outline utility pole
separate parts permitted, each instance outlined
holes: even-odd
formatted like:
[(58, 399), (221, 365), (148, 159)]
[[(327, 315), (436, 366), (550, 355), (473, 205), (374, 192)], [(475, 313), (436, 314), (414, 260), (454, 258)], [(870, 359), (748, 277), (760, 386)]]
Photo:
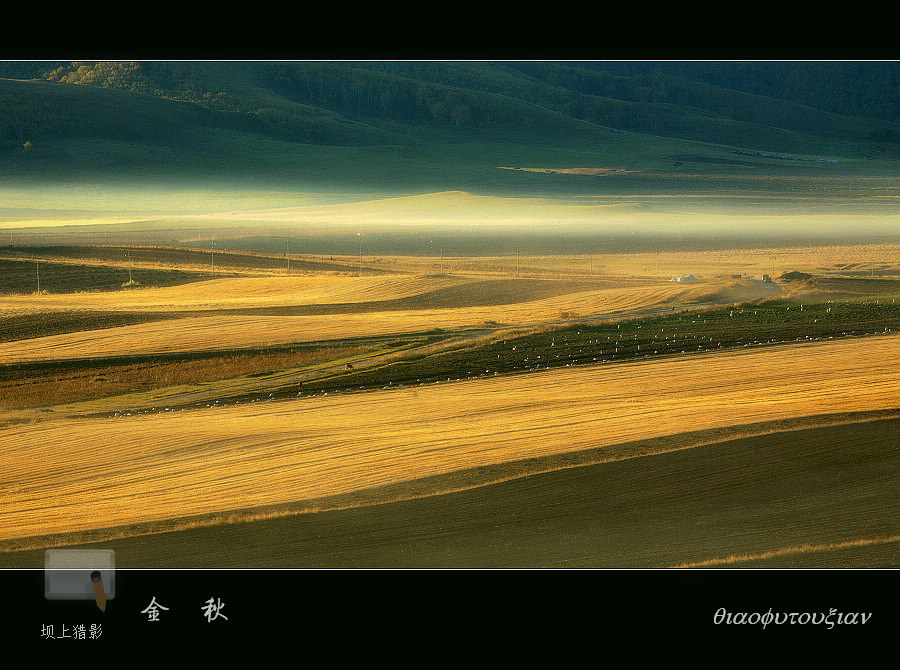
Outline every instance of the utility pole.
[(40, 280), (39, 267), (39, 263), (40, 262), (36, 261), (36, 265), (37, 285), (37, 293), (40, 294)]
[(519, 276), (519, 251), (517, 248), (516, 253), (516, 278), (520, 277)]
[(214, 242), (211, 241), (211, 274), (214, 276)]

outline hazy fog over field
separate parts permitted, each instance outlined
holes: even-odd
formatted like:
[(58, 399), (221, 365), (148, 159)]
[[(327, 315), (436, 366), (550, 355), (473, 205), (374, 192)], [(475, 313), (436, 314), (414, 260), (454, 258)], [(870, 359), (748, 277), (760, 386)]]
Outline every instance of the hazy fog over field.
[(106, 243), (147, 242), (250, 250), (348, 254), (461, 254), (533, 252), (563, 254), (690, 249), (711, 245), (792, 245), (899, 241), (900, 218), (895, 197), (884, 187), (870, 197), (833, 195), (800, 197), (751, 193), (625, 194), (526, 196), (484, 195), (460, 191), (413, 194), (270, 191), (224, 191), (221, 187), (185, 189), (122, 185), (87, 189), (64, 186), (52, 189), (29, 188), (9, 192), (0, 214), (0, 243), (68, 243), (80, 239)]

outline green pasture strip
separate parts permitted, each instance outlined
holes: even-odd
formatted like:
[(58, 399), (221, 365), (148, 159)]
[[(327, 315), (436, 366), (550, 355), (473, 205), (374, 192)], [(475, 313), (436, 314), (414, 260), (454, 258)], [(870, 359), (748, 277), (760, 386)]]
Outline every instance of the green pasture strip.
[[(804, 303), (782, 302), (698, 310), (613, 321), (585, 322), (546, 326), (524, 332), (493, 326), (471, 331), (439, 331), (390, 337), (362, 338), (240, 349), (0, 365), (0, 382), (9, 383), (80, 375), (111, 378), (125, 366), (156, 365), (203, 360), (214, 366), (217, 360), (230, 357), (335, 349), (335, 356), (312, 366), (276, 366), (238, 377), (109, 396), (100, 412), (149, 411), (163, 403), (186, 408), (214, 402), (226, 403), (297, 398), (301, 381), (303, 395), (339, 392), (363, 392), (377, 389), (528, 372), (567, 366), (607, 364), (750, 347), (781, 345), (900, 332), (900, 303), (891, 300), (862, 300)], [(369, 355), (346, 358), (341, 352), (353, 346), (372, 347)]]
[(32, 379), (41, 376), (54, 376), (73, 371), (84, 370), (100, 373), (126, 365), (148, 365), (194, 361), (215, 361), (224, 357), (250, 357), (271, 354), (301, 354), (305, 352), (361, 346), (385, 347), (390, 350), (421, 344), (428, 344), (452, 337), (454, 332), (436, 329), (422, 333), (403, 334), (394, 336), (360, 337), (308, 342), (289, 343), (259, 347), (231, 348), (166, 353), (140, 354), (87, 358), (10, 363), (0, 365), (0, 381), (24, 378)]
[[(413, 350), (439, 347), (446, 341), (452, 342), (457, 335), (451, 332), (434, 332), (393, 337), (359, 338), (248, 349), (135, 356), (0, 365), (0, 393), (15, 393), (15, 386), (39, 381), (56, 382), (72, 387), (89, 388), (92, 397), (63, 404), (46, 404), (42, 413), (14, 410), (5, 411), (2, 423), (42, 420), (67, 416), (129, 416), (135, 414), (191, 409), (197, 407), (298, 397), (300, 381), (340, 376), (347, 365), (365, 365), (380, 360), (390, 360)], [(150, 380), (155, 379), (153, 368), (203, 361), (212, 371), (242, 358), (255, 362), (259, 369), (242, 374), (186, 383), (173, 383), (162, 386), (148, 381), (144, 388), (124, 392), (114, 390), (119, 377), (144, 370)], [(317, 360), (285, 365), (285, 359), (296, 358), (298, 362), (319, 352), (327, 355)]]
[(532, 371), (563, 366), (610, 363), (714, 351), (900, 332), (900, 301), (871, 299), (851, 301), (802, 303), (784, 302), (690, 311), (673, 314), (628, 319), (616, 322), (585, 322), (549, 327), (539, 332), (518, 336), (513, 333), (485, 344), (401, 360), (378, 368), (350, 372), (336, 378), (308, 382), (303, 388), (315, 392), (427, 383)]

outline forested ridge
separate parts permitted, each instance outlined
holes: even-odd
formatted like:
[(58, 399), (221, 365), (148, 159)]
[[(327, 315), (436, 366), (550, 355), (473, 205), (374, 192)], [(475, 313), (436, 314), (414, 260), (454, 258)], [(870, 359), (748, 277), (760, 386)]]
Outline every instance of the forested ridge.
[(842, 115), (880, 119), (895, 122), (900, 121), (900, 61), (800, 61), (796, 62), (753, 62), (611, 63), (602, 65), (605, 72), (630, 78), (655, 81), (659, 83), (654, 93), (666, 96), (668, 78), (675, 77), (782, 100)]
[[(415, 142), (424, 133), (450, 141), (480, 139), (523, 141), (539, 132), (544, 141), (572, 145), (585, 129), (635, 132), (725, 145), (790, 151), (798, 148), (777, 146), (788, 134), (830, 141), (870, 143), (879, 157), (896, 157), (900, 130), (900, 62), (729, 63), (697, 62), (480, 62), (190, 61), (108, 62), (0, 62), (0, 148), (20, 148), (32, 140), (100, 132), (116, 123), (92, 124), (94, 102), (54, 99), (46, 86), (91, 87), (190, 105), (208, 112), (201, 122), (308, 144), (356, 146)], [(2, 80), (23, 80), (36, 85), (24, 88)]]

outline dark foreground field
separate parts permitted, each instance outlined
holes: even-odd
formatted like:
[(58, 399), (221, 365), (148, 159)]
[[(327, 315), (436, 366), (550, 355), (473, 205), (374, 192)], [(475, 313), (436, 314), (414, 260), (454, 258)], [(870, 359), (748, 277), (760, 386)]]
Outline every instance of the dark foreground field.
[[(892, 568), (900, 564), (900, 507), (895, 476), (900, 459), (900, 417), (788, 430), (710, 443), (689, 447), (652, 455), (560, 469), (455, 492), (337, 510), (122, 539), (98, 545), (115, 550), (118, 568), (655, 568), (682, 567), (827, 568)], [(0, 567), (42, 567), (43, 550), (0, 554)], [(409, 485), (408, 497), (441, 483)], [(659, 446), (678, 446), (675, 439)]]

